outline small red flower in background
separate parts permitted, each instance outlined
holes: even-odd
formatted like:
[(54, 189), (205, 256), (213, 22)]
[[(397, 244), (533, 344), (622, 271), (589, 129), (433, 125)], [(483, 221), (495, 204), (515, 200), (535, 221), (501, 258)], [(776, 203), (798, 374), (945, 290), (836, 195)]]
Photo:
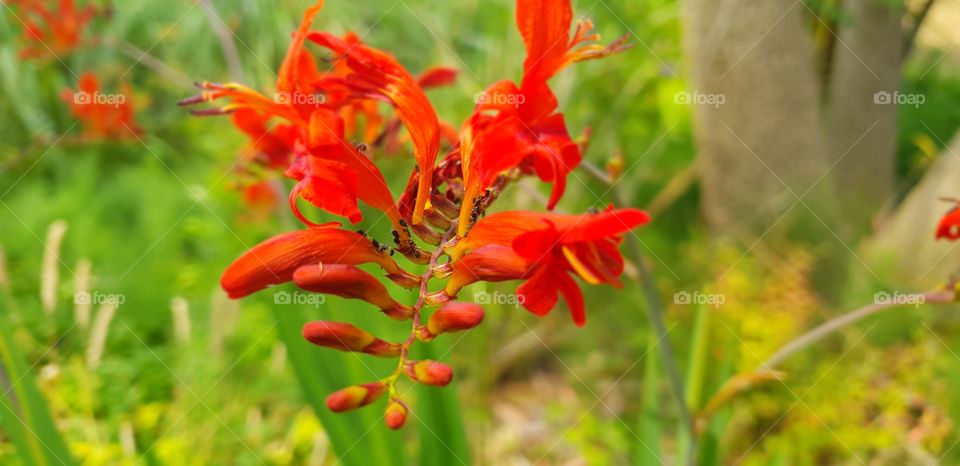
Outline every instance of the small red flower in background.
[[(330, 394), (326, 406), (336, 412), (352, 410), (386, 397), (385, 422), (392, 430), (403, 426), (410, 410), (397, 386), (400, 377), (425, 385), (444, 386), (453, 381), (453, 368), (439, 361), (410, 359), (409, 350), (417, 342), (428, 342), (443, 334), (467, 330), (481, 323), (485, 313), (479, 304), (455, 301), (463, 286), (479, 281), (520, 280), (516, 299), (537, 316), (548, 314), (563, 296), (577, 326), (586, 324), (585, 304), (575, 276), (585, 283), (619, 285), (625, 263), (618, 250), (623, 234), (650, 221), (646, 213), (636, 209), (614, 209), (581, 215), (510, 211), (483, 216), (511, 181), (532, 174), (554, 185), (547, 208), (553, 208), (564, 192), (566, 177), (581, 160), (580, 148), (571, 138), (548, 81), (567, 64), (616, 53), (626, 48), (623, 38), (606, 47), (584, 43), (599, 38), (589, 33), (590, 22), (578, 22), (571, 36), (572, 12), (569, 0), (517, 0), (517, 23), (528, 52), (520, 85), (501, 80), (479, 95), (472, 114), (459, 130), (441, 121), (423, 89), (452, 82), (457, 73), (447, 68), (432, 68), (415, 79), (393, 56), (369, 47), (351, 33), (342, 37), (308, 30), (323, 1), (308, 9), (279, 71), (274, 98), (238, 84), (201, 83), (202, 94), (182, 101), (183, 106), (223, 99), (230, 101), (222, 108), (193, 111), (199, 115), (233, 114), (234, 123), (254, 141), (246, 157), (267, 168), (284, 169), (285, 175), (297, 181), (289, 196), (291, 210), (308, 228), (274, 236), (243, 254), (224, 273), (220, 284), (231, 298), (240, 298), (274, 285), (291, 282), (304, 290), (365, 301), (391, 319), (410, 322), (410, 333), (404, 341), (389, 342), (349, 323), (321, 321), (305, 324), (303, 338), (322, 347), (398, 360), (395, 370), (379, 380), (350, 386)], [(392, 247), (362, 233), (342, 229), (339, 222), (316, 223), (301, 213), (297, 201), (301, 198), (322, 210), (355, 223), (362, 221), (358, 201), (380, 210), (393, 226)], [(411, 146), (415, 166), (399, 199), (395, 199), (373, 157), (375, 151), (397, 152)], [(419, 291), (414, 303), (405, 303), (391, 295), (387, 282)], [(421, 274), (410, 273), (393, 258), (396, 251), (412, 263), (427, 265)], [(305, 47), (311, 42), (334, 54), (318, 60)], [(387, 119), (379, 112), (381, 103), (389, 104), (394, 114)], [(431, 291), (431, 280), (448, 280), (438, 291)], [(383, 275), (359, 268), (366, 264), (378, 265)], [(446, 154), (437, 162), (442, 147)]]
[(23, 37), (26, 44), (19, 54), (21, 59), (34, 59), (52, 56), (58, 58), (72, 53), (80, 44), (84, 29), (96, 13), (96, 9), (91, 5), (79, 9), (73, 0), (46, 1), (42, 0), (12, 0), (8, 3), (18, 7), (20, 14), (18, 18), (24, 25)]
[(953, 241), (960, 239), (960, 200), (949, 198), (942, 198), (942, 200), (953, 203), (956, 205), (942, 217), (938, 226), (936, 234), (936, 239), (945, 239)]
[(94, 140), (106, 139), (111, 140), (119, 140), (137, 137), (142, 131), (135, 120), (132, 100), (132, 88), (124, 82), (119, 85), (119, 92), (113, 93), (104, 92), (101, 88), (100, 81), (94, 74), (88, 72), (81, 75), (76, 91), (68, 89), (63, 91), (62, 98), (67, 103), (72, 115), (82, 123), (85, 137)]

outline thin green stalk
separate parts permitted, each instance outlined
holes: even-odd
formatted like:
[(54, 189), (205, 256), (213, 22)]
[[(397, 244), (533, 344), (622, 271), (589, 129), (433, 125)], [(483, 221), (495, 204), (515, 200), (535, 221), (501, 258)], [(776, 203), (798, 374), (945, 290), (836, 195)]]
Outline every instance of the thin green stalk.
[[(687, 454), (687, 464), (693, 465), (696, 457), (696, 444), (695, 425), (686, 402), (686, 392), (673, 349), (669, 342), (667, 331), (663, 316), (664, 312), (664, 306), (661, 300), (655, 283), (646, 265), (636, 237), (632, 235), (627, 235), (626, 240), (629, 253), (636, 267), (648, 306), (648, 318), (659, 339), (659, 353), (670, 382), (671, 391), (678, 407), (682, 421), (690, 435), (690, 441)], [(584, 160), (581, 165), (587, 172), (608, 185), (608, 193), (614, 205), (624, 205), (623, 200), (617, 187), (617, 183), (605, 175), (603, 171)]]

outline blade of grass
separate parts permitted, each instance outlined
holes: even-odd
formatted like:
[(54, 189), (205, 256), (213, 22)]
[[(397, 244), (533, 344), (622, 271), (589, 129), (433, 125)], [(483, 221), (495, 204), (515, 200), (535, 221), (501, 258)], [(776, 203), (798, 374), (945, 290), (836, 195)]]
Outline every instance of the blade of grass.
[[(686, 378), (687, 382), (685, 398), (686, 405), (692, 412), (697, 412), (700, 408), (704, 385), (709, 344), (709, 322), (710, 312), (705, 304), (699, 304), (696, 309), (693, 334), (691, 340), (690, 359)], [(688, 429), (681, 427), (678, 431), (678, 464), (686, 464), (696, 459), (687, 456), (692, 439), (691, 433)]]
[[(347, 466), (367, 466), (372, 464), (389, 466), (405, 464), (403, 447), (400, 441), (402, 433), (390, 431), (382, 422), (382, 402), (348, 413), (334, 413), (325, 407), (325, 398), (332, 392), (350, 385), (372, 380), (373, 376), (367, 366), (357, 355), (341, 353), (314, 346), (302, 338), (301, 329), (304, 323), (314, 319), (304, 310), (289, 306), (271, 306), (276, 320), (279, 336), (286, 346), (289, 360), (299, 381), (306, 399), (311, 405), (330, 439), (332, 449), (339, 459), (339, 464)], [(344, 315), (353, 315), (369, 313), (370, 309), (358, 309), (363, 305), (353, 306), (346, 303), (335, 307)]]
[(660, 403), (658, 399), (658, 385), (660, 380), (658, 346), (656, 338), (651, 335), (648, 352), (645, 358), (642, 392), (642, 405), (639, 420), (638, 430), (641, 441), (636, 444), (634, 450), (634, 466), (644, 466), (662, 463), (662, 454), (660, 448), (660, 439), (662, 432), (662, 426), (660, 422)]
[[(710, 418), (708, 425), (700, 440), (700, 449), (698, 453), (698, 465), (703, 466), (713, 466), (722, 464), (722, 456), (720, 440), (732, 415), (730, 407), (726, 407)], [(712, 382), (705, 393), (715, 393), (720, 389), (724, 382), (734, 374), (734, 351), (723, 351), (723, 355), (715, 366), (717, 370), (712, 378)], [(734, 348), (737, 346), (731, 341), (716, 342), (721, 348)], [(725, 340), (730, 340), (729, 335)]]
[[(466, 438), (466, 434), (455, 383), (451, 383), (442, 389), (418, 384), (415, 391), (416, 397), (416, 404), (413, 408), (412, 418), (418, 420), (421, 450), (419, 456), (420, 464), (429, 465), (438, 464), (454, 466), (472, 464)], [(419, 345), (418, 356), (422, 359), (436, 359), (446, 352), (439, 349), (436, 341), (428, 345)]]
[(0, 322), (0, 377), (0, 426), (15, 446), (22, 461), (29, 466), (68, 465), (76, 464), (67, 449), (66, 445), (56, 428), (47, 404), (35, 384), (35, 380), (23, 357), (19, 354), (6, 318)]

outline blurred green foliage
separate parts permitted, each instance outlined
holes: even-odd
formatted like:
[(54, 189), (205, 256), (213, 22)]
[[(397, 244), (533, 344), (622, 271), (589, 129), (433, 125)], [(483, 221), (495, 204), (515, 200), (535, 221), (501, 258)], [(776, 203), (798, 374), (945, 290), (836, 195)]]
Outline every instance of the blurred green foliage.
[[(255, 223), (245, 214), (230, 170), (244, 142), (226, 118), (194, 119), (173, 103), (193, 93), (190, 80), (228, 81), (224, 55), (199, 2), (133, 0), (113, 3), (110, 17), (99, 17), (90, 28), (89, 44), (61, 62), (21, 62), (15, 57), (21, 25), (8, 8), (0, 27), (0, 234), (15, 305), (4, 307), (3, 357), (8, 377), (24, 373), (21, 400), (49, 410), (72, 456), (84, 465), (325, 464), (361, 464), (500, 464), (518, 455), (538, 464), (561, 464), (573, 457), (591, 464), (650, 464), (675, 458), (679, 424), (653, 344), (639, 290), (586, 289), (590, 325), (574, 329), (562, 309), (541, 320), (513, 306), (490, 307), (483, 327), (433, 345), (432, 352), (455, 367), (460, 390), (417, 387), (410, 429), (398, 433), (385, 430), (376, 408), (335, 416), (320, 407), (327, 392), (389, 370), (383, 362), (319, 350), (300, 340), (299, 327), (308, 319), (345, 315), (389, 337), (398, 330), (364, 307), (334, 299), (321, 309), (274, 306), (268, 294), (230, 305), (219, 295), (218, 278), (225, 265), (256, 242), (296, 224), (288, 215)], [(923, 309), (867, 322), (791, 361), (789, 381), (767, 385), (735, 401), (711, 419), (701, 440), (701, 464), (834, 464), (876, 457), (888, 464), (925, 454), (947, 453), (946, 463), (960, 460), (951, 419), (960, 419), (960, 362), (952, 355), (960, 330), (949, 320)], [(677, 290), (717, 290), (728, 297), (722, 309), (670, 306), (670, 341), (680, 349), (692, 408), (700, 408), (732, 373), (753, 369), (764, 357), (823, 316), (802, 272), (809, 264), (805, 252), (786, 245), (778, 254), (790, 268), (772, 277), (762, 259), (729, 245), (714, 245), (700, 223), (696, 186), (691, 187), (638, 234), (665, 297)], [(571, 132), (593, 131), (586, 158), (600, 167), (620, 149), (626, 161), (621, 189), (630, 205), (646, 206), (695, 159), (689, 108), (674, 104), (674, 94), (687, 88), (676, 1), (575, 2), (577, 14), (592, 18), (606, 41), (628, 32), (636, 46), (626, 54), (570, 68), (554, 81)], [(458, 84), (429, 94), (442, 117), (456, 125), (471, 111), (474, 95), (496, 79), (519, 77), (523, 44), (515, 31), (512, 0), (338, 2), (330, 0), (314, 27), (335, 32), (356, 31), (370, 44), (391, 51), (414, 72), (439, 64), (460, 68)], [(912, 184), (960, 123), (956, 109), (960, 80), (934, 67), (935, 56), (910, 65), (904, 90), (926, 94), (928, 106), (901, 108), (899, 161), (904, 187)], [(216, 2), (220, 19), (235, 33), (246, 84), (269, 91), (291, 32), (308, 0)], [(86, 70), (96, 71), (112, 89), (121, 81), (133, 83), (142, 141), (84, 143), (59, 96)], [(92, 263), (91, 289), (126, 297), (107, 331), (103, 358), (94, 369), (85, 361), (92, 334), (74, 320), (74, 270), (84, 257)], [(60, 218), (69, 225), (60, 256), (57, 304), (51, 317), (41, 311), (40, 288), (46, 228)], [(571, 212), (607, 205), (606, 187), (582, 172), (574, 172), (562, 209)], [(0, 464), (39, 464), (21, 456), (31, 439), (8, 428), (0, 436)], [(174, 296), (190, 304), (190, 340), (178, 341), (169, 307)], [(528, 189), (511, 187), (500, 207), (529, 207), (541, 202)], [(403, 183), (409, 160), (391, 160), (386, 171), (396, 192)], [(38, 438), (58, 442), (49, 424)], [(0, 420), (9, 421), (10, 402), (5, 397)], [(885, 330), (861, 341), (864, 328)], [(851, 302), (869, 300), (851, 290)], [(830, 12), (833, 2), (816, 2)]]

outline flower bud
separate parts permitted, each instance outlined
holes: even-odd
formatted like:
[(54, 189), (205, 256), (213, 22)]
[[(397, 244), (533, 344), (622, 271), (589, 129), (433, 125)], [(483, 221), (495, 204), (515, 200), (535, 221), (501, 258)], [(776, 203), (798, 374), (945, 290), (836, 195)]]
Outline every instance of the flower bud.
[(459, 214), (459, 207), (445, 196), (435, 193), (431, 196), (430, 201), (431, 207), (449, 218), (456, 218)]
[(332, 393), (326, 398), (326, 405), (332, 412), (342, 412), (351, 410), (368, 405), (385, 393), (387, 388), (385, 384), (381, 382), (375, 382), (366, 384), (350, 386)]
[(436, 336), (443, 333), (450, 333), (469, 329), (474, 327), (481, 323), (484, 316), (484, 312), (482, 307), (474, 303), (456, 302), (448, 302), (430, 316), (426, 326), (427, 330), (431, 336)]
[(385, 424), (391, 429), (396, 430), (401, 428), (405, 423), (407, 417), (408, 411), (407, 407), (401, 402), (395, 399), (391, 399), (385, 411)]
[(452, 368), (445, 364), (431, 360), (424, 360), (420, 361), (408, 361), (404, 367), (404, 373), (414, 381), (428, 385), (443, 387), (450, 383), (453, 377)]
[(614, 182), (620, 179), (623, 173), (625, 162), (622, 153), (618, 151), (614, 156), (607, 161), (605, 168), (609, 179)]
[(415, 235), (425, 242), (432, 245), (436, 246), (440, 244), (442, 240), (441, 235), (431, 228), (421, 223), (413, 226), (412, 229)]
[(361, 352), (380, 357), (397, 357), (400, 353), (400, 345), (384, 341), (361, 329), (349, 323), (322, 321), (313, 321), (304, 325), (302, 331), (303, 338), (319, 346), (350, 352)]
[(361, 299), (375, 305), (390, 317), (401, 320), (409, 318), (412, 314), (412, 310), (407, 306), (401, 305), (394, 300), (381, 282), (368, 273), (354, 266), (346, 264), (320, 264), (300, 267), (294, 272), (293, 277), (294, 282), (303, 289), (314, 292), (330, 294), (351, 299)]
[(451, 220), (438, 211), (430, 209), (424, 212), (424, 219), (427, 224), (437, 229), (445, 231), (449, 229), (451, 225)]

